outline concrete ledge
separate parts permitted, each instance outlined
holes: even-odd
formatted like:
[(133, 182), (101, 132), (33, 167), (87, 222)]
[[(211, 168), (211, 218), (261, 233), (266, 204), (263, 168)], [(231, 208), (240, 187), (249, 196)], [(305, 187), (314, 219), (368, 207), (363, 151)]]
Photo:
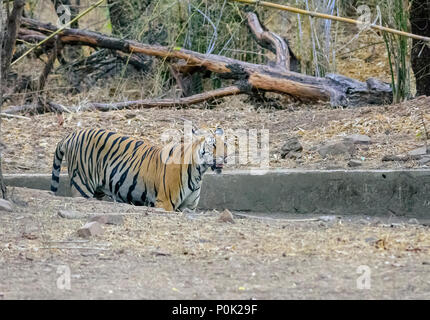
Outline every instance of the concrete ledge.
[[(280, 170), (254, 171), (226, 171), (221, 175), (211, 174), (205, 175), (199, 207), (203, 209), (222, 209), (226, 208), (237, 211), (301, 213), (312, 214), (343, 214), (385, 215), (390, 214), (414, 217), (430, 217), (430, 170), (318, 170), (314, 171), (296, 170)], [(51, 175), (42, 174), (6, 174), (6, 185), (49, 190)], [(67, 175), (61, 175), (60, 181), (59, 195), (71, 196)]]

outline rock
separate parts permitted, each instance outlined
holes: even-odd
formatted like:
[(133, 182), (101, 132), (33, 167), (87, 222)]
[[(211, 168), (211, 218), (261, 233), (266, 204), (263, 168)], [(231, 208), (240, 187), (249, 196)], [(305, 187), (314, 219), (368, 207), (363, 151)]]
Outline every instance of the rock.
[(426, 155), (427, 153), (426, 146), (424, 146), (410, 151), (409, 150), (408, 155), (413, 156), (422, 155)]
[(11, 202), (8, 202), (10, 201), (4, 199), (0, 199), (0, 211), (6, 211), (10, 212), (13, 211)]
[(343, 141), (345, 142), (330, 142), (322, 146), (320, 146), (317, 150), (319, 154), (323, 157), (327, 157), (329, 155), (343, 155), (341, 154), (351, 155), (354, 153), (355, 149), (354, 145), (352, 142), (348, 141)]
[(78, 234), (80, 237), (87, 238), (91, 236), (95, 236), (103, 233), (104, 230), (99, 222), (93, 221), (94, 222), (89, 222), (84, 225), (83, 227), (78, 230)]
[(371, 139), (367, 135), (355, 134), (351, 134), (353, 135), (349, 135), (344, 138), (344, 141), (350, 142), (354, 144), (369, 144), (371, 143)]
[(348, 166), (351, 167), (358, 167), (362, 165), (362, 162), (359, 160), (351, 160), (348, 162)]
[(123, 215), (105, 214), (107, 215), (96, 215), (91, 217), (89, 221), (92, 222), (96, 221), (97, 222), (101, 224), (107, 224), (120, 225), (124, 222)]
[(430, 164), (430, 155), (426, 155), (424, 156), (420, 159), (418, 161), (419, 164), (422, 165)]
[(227, 209), (225, 209), (220, 215), (218, 219), (221, 222), (235, 223), (232, 213)]
[(373, 237), (369, 237), (365, 239), (365, 242), (373, 244), (374, 243), (378, 240), (377, 239)]
[(85, 214), (79, 212), (73, 211), (63, 210), (59, 210), (58, 215), (63, 218), (70, 219), (80, 219), (85, 217)]
[(299, 141), (297, 137), (293, 137), (288, 139), (287, 139), (283, 146), (281, 148), (281, 156), (283, 159), (287, 158), (296, 159), (301, 157), (301, 152), (303, 148)]

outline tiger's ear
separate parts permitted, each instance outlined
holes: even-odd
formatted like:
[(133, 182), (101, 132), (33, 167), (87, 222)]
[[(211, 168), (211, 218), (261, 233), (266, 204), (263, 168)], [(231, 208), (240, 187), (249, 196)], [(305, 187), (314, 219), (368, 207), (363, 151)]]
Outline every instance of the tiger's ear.
[(193, 128), (192, 130), (192, 134), (195, 136), (201, 136), (201, 131), (202, 130)]
[(207, 135), (207, 131), (204, 129), (193, 129), (192, 132), (194, 136), (201, 137)]
[(215, 131), (215, 135), (220, 135), (220, 136), (224, 135), (224, 130), (222, 128), (218, 127), (217, 128)]

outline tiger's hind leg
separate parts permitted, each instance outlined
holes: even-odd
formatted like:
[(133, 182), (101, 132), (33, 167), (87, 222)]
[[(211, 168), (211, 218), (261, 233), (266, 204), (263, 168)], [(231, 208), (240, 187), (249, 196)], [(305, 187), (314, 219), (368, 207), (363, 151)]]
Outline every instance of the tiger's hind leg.
[(172, 204), (167, 200), (164, 201), (162, 200), (157, 199), (155, 205), (156, 208), (162, 208), (167, 211), (175, 211), (175, 210)]
[(98, 200), (108, 201), (111, 202), (115, 202), (113, 198), (109, 195), (105, 193), (104, 188), (100, 186), (101, 187), (97, 187), (94, 193), (94, 198), (96, 198)]
[(70, 179), (70, 185), (71, 189), (72, 197), (77, 197), (81, 196), (85, 198), (89, 198), (93, 197), (93, 193), (90, 192), (82, 183), (79, 178), (80, 177), (75, 177)]
[(102, 187), (98, 187), (98, 189), (97, 187), (94, 193), (94, 198), (96, 198), (98, 200), (103, 200), (103, 198), (107, 196), (103, 190), (103, 188)]

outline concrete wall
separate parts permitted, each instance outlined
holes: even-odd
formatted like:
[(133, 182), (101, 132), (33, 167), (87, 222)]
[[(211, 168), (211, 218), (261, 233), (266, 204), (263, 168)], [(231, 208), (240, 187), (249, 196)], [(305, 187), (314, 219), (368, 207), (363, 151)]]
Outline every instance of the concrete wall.
[(384, 215), (388, 214), (418, 216), (430, 216), (430, 170), (392, 171), (304, 171), (282, 170), (284, 171), (270, 171), (257, 176), (246, 172), (238, 172), (207, 176), (202, 189), (202, 198), (200, 204), (202, 208), (226, 208), (245, 211), (268, 212), (308, 213), (329, 214), (351, 214)]
[[(403, 215), (417, 217), (430, 216), (430, 170), (406, 170), (402, 171), (384, 170), (372, 170), (368, 171), (360, 170), (309, 171), (292, 170), (260, 171), (227, 171), (220, 175), (210, 174), (205, 175), (199, 207), (203, 209), (227, 209), (241, 211), (303, 213), (328, 214)], [(50, 175), (5, 175), (6, 183), (12, 186), (21, 186), (48, 190), (50, 185)], [(68, 176), (61, 176), (60, 181), (59, 195), (70, 195), (70, 191), (66, 184)]]

